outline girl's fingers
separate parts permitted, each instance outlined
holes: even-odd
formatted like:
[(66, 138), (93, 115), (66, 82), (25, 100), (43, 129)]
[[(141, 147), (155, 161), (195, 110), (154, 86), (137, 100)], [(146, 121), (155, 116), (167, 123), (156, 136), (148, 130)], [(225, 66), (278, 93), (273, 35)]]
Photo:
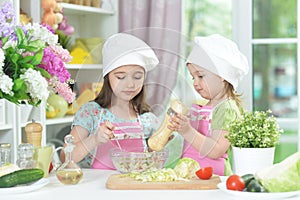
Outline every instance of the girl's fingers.
[(185, 115), (181, 114), (177, 114), (177, 117), (181, 120), (185, 122), (189, 120), (189, 117)]
[(182, 132), (185, 127), (187, 127), (189, 123), (189, 118), (187, 116), (180, 114), (178, 114), (175, 116), (170, 117), (168, 128), (171, 130), (175, 131)]
[(104, 130), (104, 135), (109, 139), (115, 138), (114, 137), (113, 131), (107, 128), (107, 129)]
[(181, 124), (183, 120), (180, 118), (176, 116), (172, 116), (174, 117), (171, 117), (169, 121), (173, 126), (177, 126)]
[(105, 121), (104, 123), (106, 127), (112, 131), (114, 130), (115, 126), (109, 121)]
[(178, 131), (180, 127), (180, 123), (175, 120), (177, 119), (173, 120), (170, 119), (170, 122), (167, 127), (171, 130), (176, 131)]
[(103, 138), (106, 140), (110, 140), (110, 136), (107, 134), (103, 134)]
[(104, 132), (103, 130), (106, 139), (109, 140), (115, 137), (114, 134), (114, 132), (113, 132), (115, 128), (115, 126), (109, 121), (105, 121), (104, 124)]
[(99, 137), (103, 139), (99, 139), (103, 142), (106, 142), (112, 139), (113, 137), (114, 139), (114, 135), (113, 130), (110, 129), (114, 129), (114, 126), (110, 126), (110, 122), (104, 122), (104, 123), (100, 128), (99, 133)]

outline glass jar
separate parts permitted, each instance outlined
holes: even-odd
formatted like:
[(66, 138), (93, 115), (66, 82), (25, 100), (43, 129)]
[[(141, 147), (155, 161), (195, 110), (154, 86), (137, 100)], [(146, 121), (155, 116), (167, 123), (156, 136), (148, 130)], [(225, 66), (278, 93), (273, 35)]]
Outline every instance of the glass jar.
[(11, 163), (11, 144), (7, 143), (0, 143), (0, 167), (6, 164)]
[(36, 162), (33, 158), (34, 154), (34, 146), (31, 144), (27, 143), (23, 143), (18, 146), (18, 158), (16, 163), (18, 167), (22, 169), (26, 169), (35, 168), (36, 166)]

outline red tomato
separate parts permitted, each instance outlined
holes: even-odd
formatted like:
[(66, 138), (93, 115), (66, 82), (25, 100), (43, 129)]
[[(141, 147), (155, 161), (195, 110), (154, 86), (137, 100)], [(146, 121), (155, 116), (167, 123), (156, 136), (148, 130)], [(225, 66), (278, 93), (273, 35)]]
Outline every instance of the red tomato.
[(52, 170), (53, 168), (52, 162), (50, 162), (49, 170), (49, 174)]
[(230, 176), (229, 176), (226, 182), (226, 186), (228, 190), (230, 190), (243, 191), (243, 190), (245, 187), (245, 183), (244, 181), (240, 176), (236, 175), (232, 175)]
[(206, 168), (202, 168), (195, 172), (197, 176), (201, 179), (207, 180), (210, 179), (213, 173), (213, 168), (211, 167), (204, 167)]

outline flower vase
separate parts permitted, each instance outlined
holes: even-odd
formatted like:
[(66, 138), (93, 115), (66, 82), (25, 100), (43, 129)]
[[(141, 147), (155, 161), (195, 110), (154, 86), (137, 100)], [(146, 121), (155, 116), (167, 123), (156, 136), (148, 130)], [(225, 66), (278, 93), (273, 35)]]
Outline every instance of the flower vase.
[(53, 95), (50, 95), (47, 101), (47, 103), (52, 106), (53, 106), (56, 111), (56, 116), (54, 117), (59, 118), (60, 118), (64, 116), (65, 116), (66, 112), (67, 114), (68, 108), (68, 104), (66, 100), (62, 97), (56, 94), (51, 94)]
[(259, 170), (273, 165), (275, 151), (275, 147), (265, 148), (246, 148), (232, 147), (233, 168), (233, 172), (236, 174), (240, 175), (251, 174), (255, 174), (255, 172)]
[(29, 118), (33, 108), (33, 106), (28, 104), (23, 104), (25, 105), (20, 105), (21, 119), (21, 123), (25, 123), (29, 121), (30, 120)]

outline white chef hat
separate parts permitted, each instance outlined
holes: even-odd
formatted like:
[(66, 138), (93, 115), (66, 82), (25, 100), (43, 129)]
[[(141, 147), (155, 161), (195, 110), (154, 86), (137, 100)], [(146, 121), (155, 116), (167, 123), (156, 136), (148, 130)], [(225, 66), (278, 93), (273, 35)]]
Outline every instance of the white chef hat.
[(103, 46), (102, 52), (103, 62), (103, 77), (110, 72), (115, 69), (121, 66), (128, 65), (138, 65), (144, 68), (146, 72), (152, 70), (159, 62), (153, 50), (143, 41), (136, 37), (129, 34), (122, 33), (118, 33), (113, 35), (108, 38)]
[(218, 75), (223, 78), (233, 86), (235, 91), (240, 81), (248, 72), (249, 68), (247, 59), (239, 50), (236, 44), (232, 41), (218, 34), (214, 34), (206, 37), (195, 37), (195, 43), (193, 48), (187, 59), (187, 63), (192, 63), (197, 65), (209, 71)]

